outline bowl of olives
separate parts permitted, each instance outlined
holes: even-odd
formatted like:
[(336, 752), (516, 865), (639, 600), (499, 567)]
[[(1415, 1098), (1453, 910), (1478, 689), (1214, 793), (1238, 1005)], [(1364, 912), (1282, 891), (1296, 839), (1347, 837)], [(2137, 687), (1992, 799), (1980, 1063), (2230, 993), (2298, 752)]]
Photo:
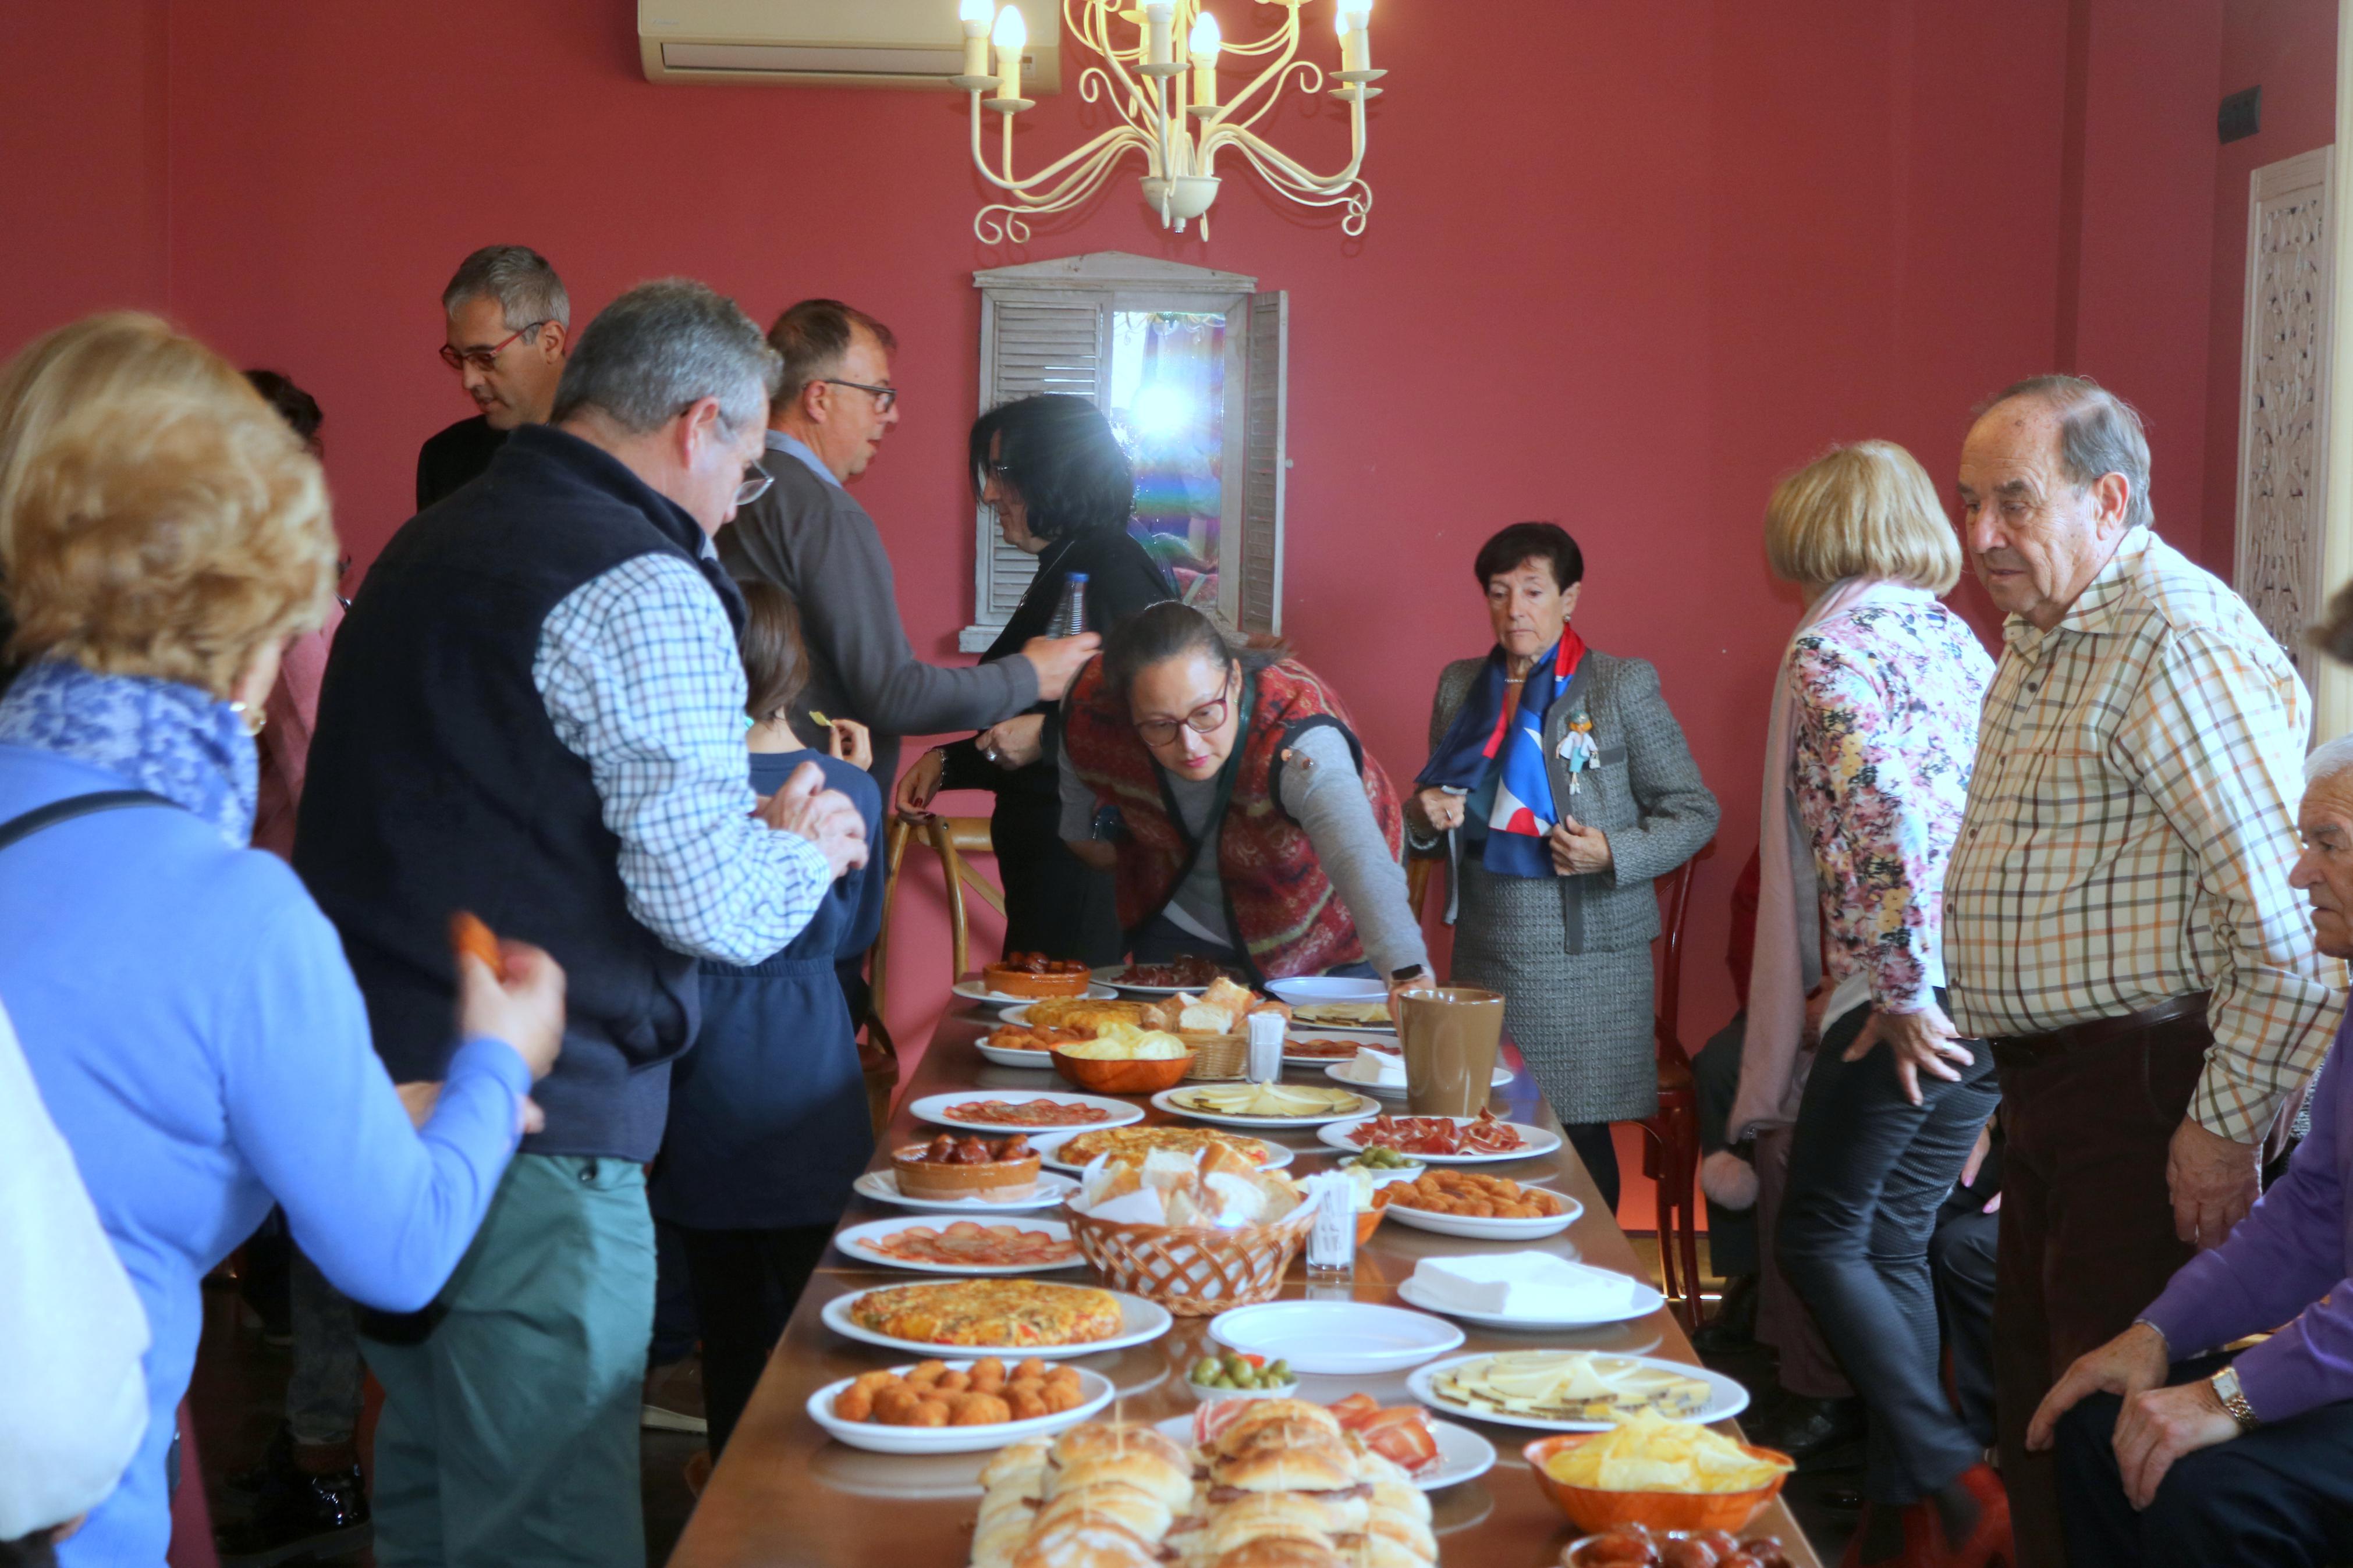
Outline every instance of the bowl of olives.
[(1381, 1184), (1395, 1180), (1413, 1180), (1428, 1170), (1426, 1164), (1395, 1149), (1376, 1145), (1337, 1162), (1340, 1168), (1365, 1171)]
[(1298, 1380), (1284, 1360), (1267, 1361), (1263, 1356), (1229, 1352), (1203, 1356), (1187, 1370), (1186, 1384), (1196, 1399), (1205, 1403), (1236, 1397), (1266, 1398), (1288, 1397), (1297, 1393)]

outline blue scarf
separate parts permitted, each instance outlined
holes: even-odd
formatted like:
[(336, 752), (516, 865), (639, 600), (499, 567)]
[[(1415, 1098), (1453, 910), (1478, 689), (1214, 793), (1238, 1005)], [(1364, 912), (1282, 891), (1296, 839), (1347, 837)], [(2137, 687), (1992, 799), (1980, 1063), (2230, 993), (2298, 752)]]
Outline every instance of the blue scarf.
[(1416, 782), (1421, 784), (1473, 793), (1500, 755), (1502, 772), (1482, 858), (1486, 869), (1498, 875), (1548, 879), (1556, 875), (1546, 839), (1556, 821), (1544, 755), (1544, 731), (1550, 706), (1570, 684), (1586, 649), (1580, 637), (1566, 626), (1559, 641), (1535, 659), (1516, 709), (1505, 712), (1505, 659), (1501, 645), (1491, 651), (1482, 672)]
[(248, 847), (254, 821), (258, 781), (258, 754), (240, 717), (227, 703), (195, 687), (147, 677), (98, 674), (67, 659), (47, 658), (26, 668), (0, 699), (0, 741), (57, 753), (119, 773), (129, 784), (157, 794), (211, 823), (234, 847)]

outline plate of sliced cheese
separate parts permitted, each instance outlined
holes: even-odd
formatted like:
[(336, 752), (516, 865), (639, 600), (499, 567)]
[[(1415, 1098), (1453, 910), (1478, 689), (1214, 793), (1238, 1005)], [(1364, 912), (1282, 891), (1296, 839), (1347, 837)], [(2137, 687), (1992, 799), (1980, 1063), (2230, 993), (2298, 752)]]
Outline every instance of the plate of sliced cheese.
[(1301, 1128), (1359, 1117), (1377, 1108), (1376, 1103), (1353, 1090), (1274, 1082), (1191, 1086), (1164, 1090), (1153, 1097), (1151, 1103), (1163, 1110), (1220, 1125), (1272, 1128)]
[(1461, 1355), (1419, 1367), (1407, 1379), (1409, 1394), (1441, 1413), (1513, 1426), (1554, 1431), (1607, 1431), (1638, 1410), (1648, 1410), (1671, 1419), (1711, 1423), (1735, 1416), (1749, 1404), (1746, 1390), (1735, 1380), (1698, 1366), (1657, 1358), (1573, 1350), (1538, 1350)]

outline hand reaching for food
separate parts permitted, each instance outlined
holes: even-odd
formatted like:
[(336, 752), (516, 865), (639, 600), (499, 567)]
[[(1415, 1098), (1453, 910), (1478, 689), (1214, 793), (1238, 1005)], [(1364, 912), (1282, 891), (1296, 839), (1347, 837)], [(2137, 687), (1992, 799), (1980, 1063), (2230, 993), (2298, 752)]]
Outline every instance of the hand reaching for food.
[(861, 770), (871, 769), (873, 758), (870, 728), (860, 721), (845, 719), (827, 720), (827, 747), (828, 754)]

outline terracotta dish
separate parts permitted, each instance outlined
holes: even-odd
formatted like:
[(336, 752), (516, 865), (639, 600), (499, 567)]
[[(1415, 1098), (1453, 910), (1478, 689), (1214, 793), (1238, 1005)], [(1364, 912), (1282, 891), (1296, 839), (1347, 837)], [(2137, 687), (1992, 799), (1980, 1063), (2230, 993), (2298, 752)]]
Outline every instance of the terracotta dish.
[(1564, 1433), (1526, 1444), (1522, 1452), (1539, 1487), (1573, 1523), (1589, 1532), (1606, 1531), (1617, 1526), (1636, 1523), (1656, 1530), (1738, 1531), (1778, 1493), (1794, 1461), (1777, 1451), (1743, 1444), (1741, 1448), (1757, 1459), (1781, 1464), (1784, 1471), (1765, 1486), (1737, 1492), (1702, 1492), (1651, 1490), (1609, 1490), (1568, 1485), (1552, 1477), (1545, 1463), (1553, 1455), (1593, 1439), (1600, 1433)]
[(1079, 1058), (1054, 1051), (1051, 1056), (1057, 1074), (1080, 1089), (1092, 1092), (1115, 1094), (1150, 1094), (1174, 1087), (1184, 1079), (1193, 1060), (1190, 1055), (1155, 1059)]

